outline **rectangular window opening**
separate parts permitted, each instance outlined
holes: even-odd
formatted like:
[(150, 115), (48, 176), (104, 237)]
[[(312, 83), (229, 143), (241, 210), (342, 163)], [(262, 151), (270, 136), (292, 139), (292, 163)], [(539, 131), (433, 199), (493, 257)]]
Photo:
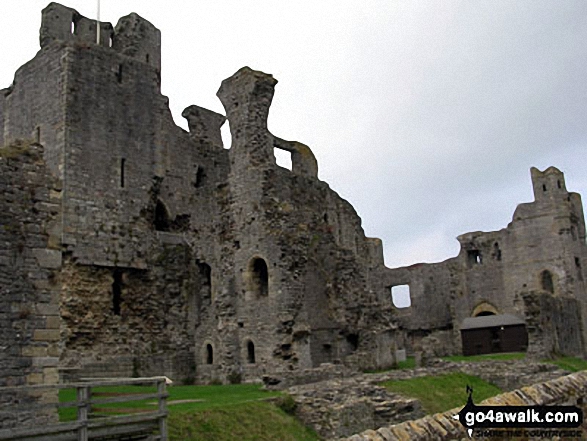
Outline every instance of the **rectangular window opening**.
[(399, 285), (397, 286), (392, 286), (391, 288), (392, 302), (396, 308), (406, 308), (411, 306), (410, 288), (409, 285)]

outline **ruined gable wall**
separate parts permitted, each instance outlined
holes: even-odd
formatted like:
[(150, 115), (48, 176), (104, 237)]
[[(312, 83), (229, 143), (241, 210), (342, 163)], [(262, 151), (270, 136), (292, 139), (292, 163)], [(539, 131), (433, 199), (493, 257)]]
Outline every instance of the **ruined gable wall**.
[[(0, 386), (18, 386), (58, 382), (57, 366), (60, 353), (59, 342), (59, 289), (54, 278), (61, 264), (61, 252), (51, 244), (50, 232), (53, 228), (59, 211), (59, 188), (51, 177), (43, 161), (43, 150), (41, 146), (29, 143), (21, 143), (0, 148)], [(56, 421), (56, 414), (50, 410), (32, 413), (21, 407), (39, 400), (49, 403), (58, 401), (54, 391), (31, 397), (18, 392), (0, 392), (0, 427), (7, 428)]]
[[(366, 240), (355, 210), (310, 173), (302, 173), (298, 168), (290, 171), (277, 166), (273, 154), (274, 142), (290, 147), (298, 144), (276, 139), (267, 131), (266, 118), (276, 80), (265, 74), (244, 68), (224, 82), (218, 94), (227, 110), (231, 126), (232, 146), (230, 152), (228, 231), (221, 235), (222, 249), (231, 244), (232, 279), (228, 270), (224, 277), (233, 282), (216, 294), (196, 333), (196, 353), (200, 355), (199, 374), (204, 378), (216, 375), (222, 378), (233, 370), (251, 377), (282, 369), (301, 369), (346, 358), (353, 352), (363, 354), (352, 362), (356, 368), (360, 357), (369, 366), (390, 360), (372, 349), (380, 342), (372, 335), (389, 325), (389, 318), (372, 313), (384, 309), (378, 301), (382, 296), (370, 285), (369, 271), (382, 263), (382, 257), (376, 244)], [(267, 265), (267, 292), (259, 293), (254, 286), (255, 275), (251, 267), (258, 258)], [(215, 355), (213, 366), (205, 363), (207, 345), (212, 345)], [(251, 341), (255, 348), (255, 363), (250, 363), (246, 348)], [(195, 121), (189, 129), (199, 130)]]

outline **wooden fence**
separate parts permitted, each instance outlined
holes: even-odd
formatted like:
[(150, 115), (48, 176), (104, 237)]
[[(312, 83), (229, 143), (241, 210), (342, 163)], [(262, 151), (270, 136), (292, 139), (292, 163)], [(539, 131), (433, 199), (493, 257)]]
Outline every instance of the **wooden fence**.
[[(77, 408), (75, 421), (66, 421), (48, 425), (20, 428), (0, 429), (0, 440), (39, 441), (43, 440), (60, 441), (82, 441), (106, 439), (114, 441), (118, 438), (156, 441), (167, 441), (167, 395), (165, 377), (101, 380), (87, 382), (0, 388), (0, 394), (13, 393), (34, 395), (53, 390), (75, 389), (76, 393), (76, 400), (66, 402), (38, 403), (26, 406), (26, 411), (37, 410), (45, 412), (49, 409)], [(95, 390), (99, 388), (114, 387), (119, 386), (152, 386), (155, 391), (151, 393), (114, 393)], [(121, 404), (145, 400), (155, 400), (142, 407), (120, 408)], [(104, 416), (106, 411), (115, 411), (124, 415)], [(19, 412), (18, 405), (14, 406), (14, 413)], [(153, 406), (153, 410), (145, 409), (144, 406)], [(104, 407), (98, 406), (111, 405)]]

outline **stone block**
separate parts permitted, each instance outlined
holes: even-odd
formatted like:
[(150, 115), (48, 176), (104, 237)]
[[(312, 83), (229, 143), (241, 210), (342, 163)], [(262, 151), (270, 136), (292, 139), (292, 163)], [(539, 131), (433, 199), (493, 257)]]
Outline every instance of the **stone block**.
[(43, 374), (39, 373), (33, 373), (28, 375), (27, 374), (26, 380), (27, 378), (27, 384), (29, 385), (33, 385), (42, 384), (44, 379)]
[(59, 305), (55, 304), (47, 303), (37, 303), (35, 308), (37, 313), (37, 314), (42, 315), (50, 316), (59, 315), (60, 311), (59, 310)]
[(33, 338), (36, 341), (44, 341), (48, 342), (53, 341), (60, 341), (60, 331), (57, 329), (38, 329), (34, 331)]
[(46, 329), (58, 329), (60, 328), (61, 320), (59, 316), (48, 316), (46, 320)]
[(37, 248), (32, 250), (33, 254), (42, 268), (55, 269), (61, 268), (62, 264), (62, 256), (61, 252), (57, 250), (45, 249), (41, 249)]
[(45, 385), (46, 384), (57, 384), (59, 381), (59, 375), (58, 371), (56, 367), (51, 367), (49, 368), (45, 368), (43, 371), (43, 376)]
[(47, 347), (39, 346), (26, 346), (22, 348), (21, 352), (24, 357), (42, 358), (47, 356)]
[(45, 368), (52, 367), (52, 368), (58, 366), (59, 360), (57, 357), (37, 357), (33, 358), (33, 366), (36, 366)]

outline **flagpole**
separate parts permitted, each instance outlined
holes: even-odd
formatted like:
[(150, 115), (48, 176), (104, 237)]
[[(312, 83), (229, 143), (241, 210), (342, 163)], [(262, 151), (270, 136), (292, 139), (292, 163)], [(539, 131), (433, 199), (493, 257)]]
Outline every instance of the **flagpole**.
[(97, 36), (96, 42), (99, 46), (100, 42), (100, 27), (101, 29), (100, 22), (100, 0), (97, 0), (97, 23), (96, 21), (97, 27)]

